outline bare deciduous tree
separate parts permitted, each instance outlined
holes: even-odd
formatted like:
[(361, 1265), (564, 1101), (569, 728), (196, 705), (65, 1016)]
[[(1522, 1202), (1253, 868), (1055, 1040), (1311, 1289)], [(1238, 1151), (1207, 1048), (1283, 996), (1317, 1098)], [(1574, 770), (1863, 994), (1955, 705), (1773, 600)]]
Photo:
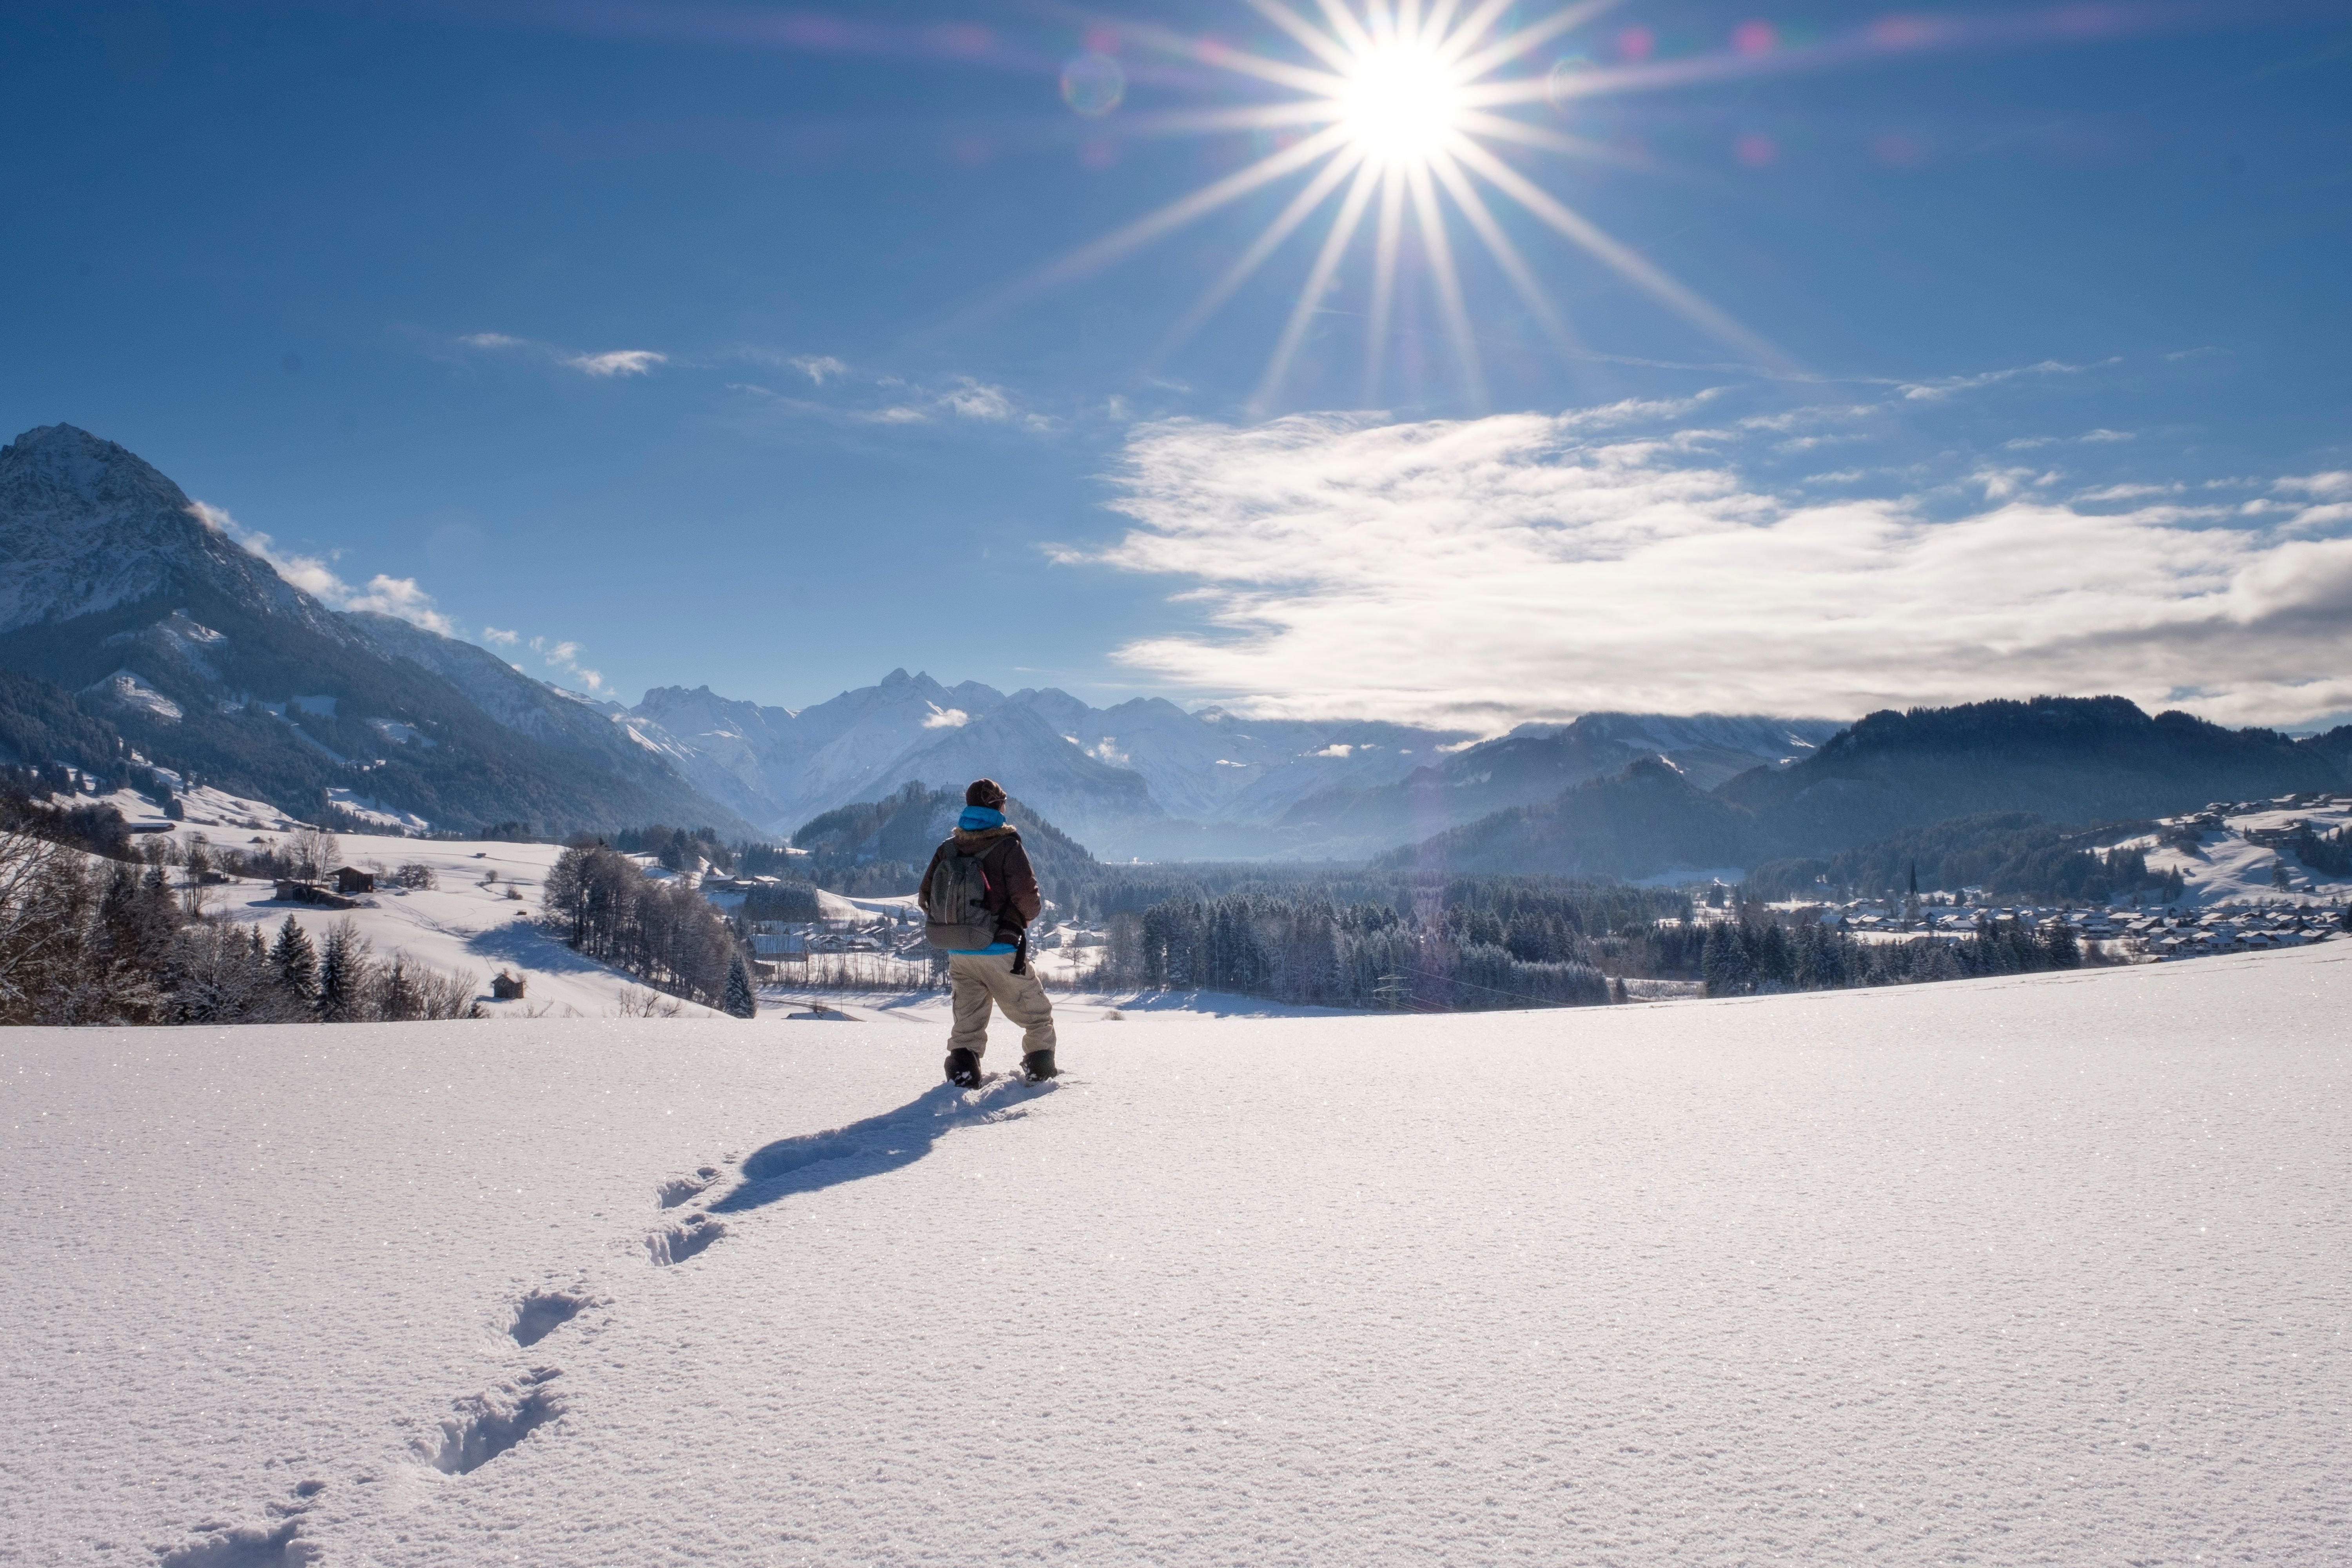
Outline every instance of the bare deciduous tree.
[(287, 838), (285, 847), (293, 863), (294, 874), (304, 880), (314, 880), (335, 868), (341, 853), (340, 844), (333, 834), (314, 826), (303, 826), (294, 830)]

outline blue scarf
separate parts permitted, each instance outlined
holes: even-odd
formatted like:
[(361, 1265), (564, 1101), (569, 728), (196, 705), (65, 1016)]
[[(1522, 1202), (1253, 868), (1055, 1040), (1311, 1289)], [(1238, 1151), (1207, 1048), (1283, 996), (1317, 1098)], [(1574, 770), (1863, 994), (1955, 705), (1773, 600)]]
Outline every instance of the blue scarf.
[(970, 832), (979, 832), (1003, 826), (1006, 819), (1002, 812), (982, 806), (967, 806), (963, 810), (958, 823), (959, 829)]

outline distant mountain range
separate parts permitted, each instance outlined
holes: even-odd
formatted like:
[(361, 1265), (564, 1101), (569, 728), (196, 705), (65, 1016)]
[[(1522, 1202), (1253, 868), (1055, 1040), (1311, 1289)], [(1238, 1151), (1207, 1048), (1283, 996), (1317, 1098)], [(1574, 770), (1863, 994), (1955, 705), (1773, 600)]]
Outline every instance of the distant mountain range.
[(208, 522), (178, 486), (123, 447), (64, 424), (26, 431), (0, 458), (0, 760), (96, 763), (129, 752), (304, 816), (355, 805), (461, 830), (515, 821), (549, 835), (666, 822), (780, 841), (824, 814), (916, 786), (946, 791), (987, 773), (1100, 858), (1362, 859), (1387, 852), (1479, 868), (1652, 874), (1831, 852), (1913, 824), (1979, 811), (2032, 811), (2055, 822), (2176, 811), (2210, 798), (2340, 786), (2352, 762), (2352, 729), (2303, 742), (2167, 714), (2151, 719), (2120, 699), (2051, 700), (1872, 717), (1850, 728), (1820, 719), (1596, 713), (1482, 742), (1464, 731), (1363, 721), (1258, 720), (1147, 698), (1099, 709), (1056, 689), (1003, 691), (895, 670), (877, 683), (796, 711), (680, 687), (656, 688), (630, 708), (536, 680), (488, 651), (386, 615), (333, 611)]
[[(0, 455), (0, 668), (24, 677), (0, 702), (0, 756), (50, 762), (116, 747), (299, 813), (318, 814), (332, 800), (460, 829), (513, 821), (552, 835), (664, 821), (781, 839), (823, 813), (916, 784), (943, 789), (988, 773), (1108, 858), (1359, 857), (1511, 805), (1531, 803), (1656, 751), (1707, 783), (1741, 767), (1804, 755), (1836, 729), (1829, 722), (1598, 715), (1480, 744), (1467, 732), (1363, 721), (1262, 721), (1141, 698), (1100, 710), (1056, 689), (1003, 691), (896, 670), (878, 683), (797, 711), (677, 687), (654, 689), (634, 708), (583, 697), (527, 676), (491, 652), (386, 615), (332, 610), (211, 524), (177, 485), (122, 447), (66, 424), (27, 431)], [(67, 711), (104, 731), (70, 740), (58, 725)]]
[(1162, 699), (1139, 699), (1100, 710), (1055, 689), (1002, 692), (973, 682), (950, 688), (900, 668), (881, 682), (798, 711), (719, 698), (708, 689), (657, 688), (633, 710), (608, 703), (606, 712), (709, 795), (781, 836), (836, 805), (877, 799), (908, 781), (940, 788), (985, 773), (999, 777), (1050, 819), (1110, 858), (1302, 857), (1354, 858), (1507, 805), (1550, 798), (1570, 784), (1622, 769), (1633, 757), (1662, 752), (1710, 784), (1748, 767), (1805, 756), (1839, 728), (1829, 721), (1591, 714), (1570, 725), (1534, 726), (1483, 744), (1466, 733), (1366, 721), (1251, 721), (1212, 708), (1191, 713)]
[(2298, 742), (2271, 730), (2231, 730), (2175, 711), (2151, 717), (2121, 697), (1984, 702), (1945, 709), (1874, 712), (1788, 767), (1754, 767), (1707, 789), (1657, 758), (1640, 760), (1614, 777), (1587, 781), (1544, 803), (1510, 808), (1389, 854), (1384, 863), (1473, 871), (1643, 877), (1750, 868), (1768, 860), (1832, 855), (1912, 827), (1990, 813), (2030, 813), (2054, 825), (2150, 818), (2194, 810), (2209, 803), (2343, 790), (2352, 784), (2343, 761), (2352, 736), (2346, 729)]

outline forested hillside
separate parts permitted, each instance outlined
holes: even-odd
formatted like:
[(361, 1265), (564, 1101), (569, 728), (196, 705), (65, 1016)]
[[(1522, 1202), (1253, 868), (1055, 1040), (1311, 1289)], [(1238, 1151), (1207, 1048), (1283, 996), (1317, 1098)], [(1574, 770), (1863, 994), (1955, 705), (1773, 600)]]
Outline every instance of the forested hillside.
[[(2230, 730), (2176, 711), (2151, 717), (2120, 698), (2000, 701), (1872, 715), (1790, 767), (1757, 767), (1704, 792), (1663, 761), (1639, 762), (1614, 778), (1581, 784), (1545, 805), (1506, 811), (1382, 858), (1381, 865), (1434, 864), (1460, 870), (1641, 877), (1829, 858), (1940, 823), (1944, 837), (1979, 836), (1983, 828), (1952, 826), (1958, 819), (2025, 813), (2056, 829), (2177, 815), (2218, 800), (2260, 799), (2345, 787), (2325, 751), (2267, 730)], [(2010, 846), (1981, 870), (2052, 847)], [(2015, 877), (2048, 880), (2056, 872), (2019, 865)], [(1840, 865), (1857, 878), (1877, 875), (1860, 861)], [(1995, 852), (1980, 845), (1970, 865)]]

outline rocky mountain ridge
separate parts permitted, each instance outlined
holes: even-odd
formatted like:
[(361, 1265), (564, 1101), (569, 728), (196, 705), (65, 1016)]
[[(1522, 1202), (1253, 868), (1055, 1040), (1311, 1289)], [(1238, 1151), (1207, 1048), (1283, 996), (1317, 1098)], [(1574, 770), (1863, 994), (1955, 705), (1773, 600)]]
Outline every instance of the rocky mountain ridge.
[(388, 616), (333, 611), (223, 533), (174, 483), (125, 448), (65, 424), (29, 430), (0, 452), (0, 666), (77, 694), (78, 705), (111, 726), (124, 750), (299, 814), (326, 816), (331, 793), (378, 801), (393, 811), (451, 827), (517, 821), (553, 834), (671, 819), (748, 831), (748, 824), (703, 797), (669, 764), (604, 719), (479, 649)]

